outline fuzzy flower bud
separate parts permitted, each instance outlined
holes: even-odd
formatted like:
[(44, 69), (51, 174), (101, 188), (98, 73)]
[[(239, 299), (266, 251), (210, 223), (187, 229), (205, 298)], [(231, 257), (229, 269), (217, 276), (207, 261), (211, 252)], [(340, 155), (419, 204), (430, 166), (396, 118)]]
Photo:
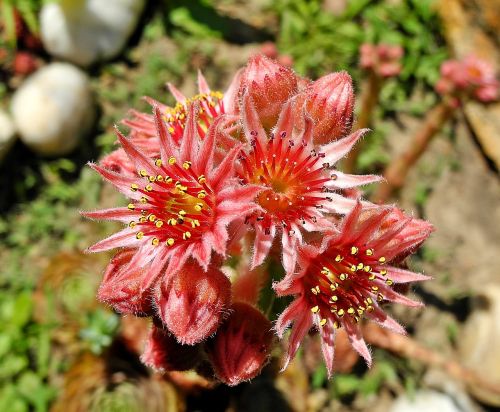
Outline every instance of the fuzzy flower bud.
[(283, 105), (290, 97), (297, 93), (297, 77), (293, 71), (289, 68), (281, 65), (261, 55), (251, 57), (242, 77), (242, 92), (248, 93), (253, 101), (258, 115), (264, 127), (268, 130), (275, 125)]
[(251, 305), (241, 302), (237, 302), (232, 305), (232, 314), (219, 329), (215, 337), (206, 344), (206, 351), (218, 378), (228, 385), (233, 386), (256, 376), (261, 370), (268, 360), (273, 340), (272, 326), (270, 321), (259, 311)]
[(114, 310), (123, 314), (133, 314), (137, 316), (148, 316), (153, 313), (152, 306), (151, 290), (141, 290), (140, 285), (141, 275), (138, 269), (129, 269), (128, 265), (134, 254), (134, 250), (125, 250), (116, 254), (111, 260), (106, 269), (103, 280), (98, 291), (98, 299), (112, 306)]
[(154, 323), (149, 333), (146, 343), (144, 352), (141, 359), (144, 364), (158, 371), (183, 371), (192, 369), (198, 364), (200, 352), (198, 346), (182, 345), (178, 343), (174, 336), (161, 326)]
[(322, 77), (311, 84), (306, 93), (305, 109), (307, 113), (312, 119), (314, 123), (313, 136), (313, 140), (315, 144), (325, 144), (349, 134), (352, 125), (354, 102), (354, 94), (352, 80), (347, 72), (343, 71), (342, 72), (332, 73)]
[(206, 272), (196, 263), (188, 262), (175, 276), (169, 284), (162, 284), (156, 300), (160, 318), (167, 327), (175, 336), (180, 343), (191, 345), (196, 344), (214, 333), (222, 320), (225, 313), (230, 304), (231, 292), (229, 279), (217, 268), (210, 266)]

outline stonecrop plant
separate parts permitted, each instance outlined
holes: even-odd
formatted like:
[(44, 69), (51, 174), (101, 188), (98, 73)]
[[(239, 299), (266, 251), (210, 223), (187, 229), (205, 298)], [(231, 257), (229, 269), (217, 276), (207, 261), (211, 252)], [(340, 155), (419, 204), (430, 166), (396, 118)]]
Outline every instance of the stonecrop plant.
[[(151, 114), (132, 111), (124, 123), (129, 129), (128, 137), (116, 130), (120, 148), (90, 166), (127, 198), (120, 207), (83, 213), (88, 218), (121, 221), (125, 228), (88, 248), (89, 253), (117, 249), (105, 272), (97, 297), (121, 314), (152, 317), (152, 326), (142, 359), (144, 363), (159, 371), (194, 369), (232, 386), (257, 376), (269, 359), (272, 350), (282, 339), (286, 347), (283, 370), (296, 353), (304, 336), (313, 329), (319, 333), (328, 374), (332, 375), (336, 329), (344, 328), (354, 349), (371, 365), (371, 355), (363, 339), (360, 325), (367, 319), (402, 334), (405, 329), (383, 311), (387, 301), (421, 307), (394, 288), (397, 284), (427, 280), (427, 276), (409, 271), (404, 260), (423, 243), (433, 230), (429, 223), (412, 217), (393, 206), (379, 205), (363, 200), (360, 187), (380, 181), (380, 176), (345, 174), (335, 166), (367, 132), (366, 128), (352, 133), (354, 98), (352, 80), (346, 72), (332, 73), (314, 81), (300, 77), (291, 69), (262, 56), (254, 56), (236, 75), (225, 93), (211, 91), (201, 73), (198, 78), (199, 94), (188, 99), (172, 85), (168, 85), (178, 104), (172, 108), (150, 98)], [(272, 288), (272, 293), (290, 303), (274, 324), (257, 304), (262, 288)], [(274, 284), (276, 263), (282, 266), (283, 277)]]

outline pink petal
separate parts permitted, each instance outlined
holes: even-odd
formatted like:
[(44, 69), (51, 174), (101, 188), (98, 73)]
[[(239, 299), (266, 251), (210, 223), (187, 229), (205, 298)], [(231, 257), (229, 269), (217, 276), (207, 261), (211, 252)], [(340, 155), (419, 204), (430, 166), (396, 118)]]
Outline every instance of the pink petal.
[(406, 331), (403, 326), (402, 326), (396, 321), (384, 312), (383, 310), (376, 306), (374, 306), (374, 310), (371, 312), (366, 312), (366, 316), (377, 323), (381, 326), (399, 334), (406, 335)]
[(353, 348), (364, 358), (366, 362), (368, 367), (371, 367), (372, 361), (371, 354), (362, 336), (361, 331), (358, 324), (355, 324), (348, 320), (344, 320), (342, 323), (344, 326), (350, 342)]
[(100, 252), (116, 248), (123, 247), (137, 246), (138, 241), (135, 236), (135, 232), (128, 227), (98, 242), (87, 249), (87, 252), (91, 252), (93, 253)]
[(238, 98), (238, 94), (240, 87), (242, 74), (244, 70), (243, 68), (238, 70), (232, 80), (230, 85), (224, 94), (223, 100), (222, 101), (225, 113), (236, 113), (238, 109), (237, 106)]
[(217, 207), (217, 216), (221, 219), (227, 220), (229, 217), (231, 221), (238, 217), (243, 217), (248, 215), (254, 211), (257, 207), (255, 204), (251, 203), (238, 202), (227, 200), (221, 202)]
[(379, 291), (383, 296), (386, 300), (404, 305), (411, 307), (422, 307), (425, 305), (421, 302), (415, 301), (403, 295), (396, 292), (391, 288), (386, 286), (383, 282), (375, 281), (376, 285), (379, 287)]
[(387, 272), (388, 272), (387, 276), (394, 282), (399, 284), (400, 283), (404, 283), (424, 281), (432, 279), (432, 277), (424, 275), (425, 274), (417, 273), (413, 272), (399, 268), (393, 267), (386, 267)]
[(324, 185), (329, 188), (344, 189), (356, 187), (377, 182), (383, 180), (383, 177), (375, 175), (358, 175), (346, 174), (336, 171), (332, 172), (338, 177), (334, 180), (331, 180)]
[(285, 104), (282, 109), (279, 116), (278, 121), (274, 129), (273, 128), (274, 133), (279, 135), (283, 132), (286, 132), (286, 137), (291, 138), (292, 136), (292, 132), (294, 124), (293, 121), (293, 110), (292, 103), (289, 99)]
[(211, 91), (209, 87), (205, 78), (200, 70), (198, 70), (198, 83), (199, 93), (201, 94), (205, 94), (209, 95)]
[(185, 104), (186, 100), (187, 100), (185, 96), (172, 84), (171, 83), (167, 83), (167, 86), (171, 94), (173, 95), (177, 102), (182, 103), (180, 104)]
[(321, 345), (323, 356), (327, 370), (328, 374), (328, 378), (331, 378), (333, 369), (334, 356), (335, 350), (335, 328), (333, 327), (333, 323), (330, 318), (323, 327), (318, 327), (321, 335)]
[(127, 208), (111, 208), (109, 209), (100, 210), (92, 211), (84, 211), (80, 212), (82, 216), (92, 219), (97, 220), (108, 220), (124, 222), (128, 222), (133, 218), (137, 217), (138, 212)]
[(312, 315), (310, 311), (306, 308), (294, 319), (294, 323), (288, 342), (288, 348), (286, 356), (282, 366), (281, 371), (284, 371), (287, 367), (289, 363), (294, 357), (296, 353), (300, 346), (301, 342), (310, 329), (312, 325)]
[(249, 93), (245, 93), (243, 100), (243, 121), (245, 137), (249, 142), (256, 138), (263, 147), (267, 142), (267, 135), (263, 128), (260, 120), (254, 105), (251, 97)]
[(116, 134), (120, 143), (130, 159), (136, 166), (138, 170), (144, 169), (149, 174), (155, 174), (156, 170), (155, 167), (149, 158), (144, 155), (139, 151), (136, 148), (118, 129), (115, 129)]
[(263, 263), (268, 254), (273, 242), (276, 233), (276, 229), (273, 224), (270, 228), (270, 234), (266, 236), (264, 229), (260, 225), (256, 225), (255, 228), (256, 236), (255, 234), (254, 249), (250, 269), (252, 270), (256, 267)]
[(242, 144), (239, 145), (230, 150), (226, 157), (224, 159), (218, 166), (217, 168), (211, 171), (209, 180), (212, 184), (213, 189), (217, 192), (223, 188), (227, 183), (227, 179), (231, 176), (234, 171), (234, 166), (236, 159), (242, 148)]
[(337, 161), (344, 157), (350, 151), (354, 145), (363, 135), (369, 131), (369, 129), (362, 129), (353, 133), (348, 136), (323, 146), (319, 149), (326, 154), (325, 161), (329, 162), (333, 166)]
[(181, 140), (180, 155), (179, 155), (182, 161), (193, 161), (196, 157), (195, 148), (199, 140), (197, 125), (197, 116), (199, 108), (198, 101), (188, 106), (188, 113), (186, 121), (182, 139)]
[(200, 146), (200, 147), (196, 162), (196, 172), (203, 174), (207, 174), (207, 172), (213, 168), (213, 164), (214, 152), (215, 148), (216, 136), (220, 133), (219, 129), (221, 124), (224, 120), (224, 116), (218, 116), (214, 121), (207, 132)]
[[(153, 285), (162, 273), (163, 269), (164, 269), (167, 262), (171, 255), (172, 251), (165, 247), (163, 247), (156, 253), (150, 267), (143, 270), (144, 275), (141, 280), (140, 290), (145, 291), (152, 287)], [(164, 281), (167, 282), (168, 277), (166, 277)]]
[(294, 273), (297, 261), (297, 238), (293, 236), (290, 236), (287, 230), (283, 228), (282, 241), (282, 262), (286, 273), (289, 274)]
[(162, 113), (158, 107), (156, 106), (154, 110), (155, 123), (160, 145), (160, 152), (163, 163), (167, 164), (169, 158), (177, 154), (176, 146), (168, 130), (167, 126), (162, 117)]
[(246, 185), (237, 187), (229, 187), (221, 190), (218, 197), (220, 202), (228, 200), (235, 202), (251, 202), (262, 189), (262, 186), (255, 185), (251, 184)]
[(114, 172), (97, 165), (93, 163), (88, 163), (89, 167), (90, 167), (97, 172), (106, 180), (110, 183), (114, 185), (119, 191), (130, 199), (139, 200), (142, 195), (138, 192), (131, 191), (131, 184), (136, 183), (137, 178), (128, 177), (124, 175), (120, 174)]

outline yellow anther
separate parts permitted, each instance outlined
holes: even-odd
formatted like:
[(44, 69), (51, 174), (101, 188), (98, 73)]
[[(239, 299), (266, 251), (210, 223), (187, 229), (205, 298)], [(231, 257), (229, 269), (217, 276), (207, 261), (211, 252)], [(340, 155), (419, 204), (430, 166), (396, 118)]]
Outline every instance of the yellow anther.
[(386, 282), (387, 285), (392, 286), (394, 282), (390, 279), (387, 279)]
[(382, 264), (386, 262), (386, 258), (383, 256), (379, 258), (378, 261)]
[(158, 182), (163, 182), (164, 179), (162, 175), (158, 175), (157, 174), (156, 179)]
[(168, 238), (166, 242), (168, 246), (173, 246), (175, 242), (173, 238)]
[(200, 226), (200, 224), (199, 220), (195, 219), (194, 218), (191, 222), (192, 227), (195, 228)]
[(321, 273), (321, 274), (325, 275), (329, 275), (327, 274), (331, 273), (329, 269), (327, 267), (323, 267)]
[(372, 312), (374, 311), (374, 307), (370, 305), (371, 306), (367, 306), (366, 311), (368, 312)]
[(338, 301), (338, 296), (334, 295), (332, 296), (331, 296), (330, 300), (331, 302), (329, 303), (333, 303)]
[(345, 312), (344, 309), (339, 309), (337, 313), (338, 316), (340, 317), (344, 316)]
[(143, 169), (142, 168), (139, 172), (139, 174), (141, 177), (145, 177), (148, 176), (147, 171)]
[(129, 210), (135, 210), (135, 205), (133, 203), (129, 203), (131, 204), (127, 204), (129, 205), (127, 206)]
[(151, 214), (150, 216), (149, 214), (149, 218), (148, 216), (150, 222), (155, 222), (156, 218), (157, 217), (153, 214)]
[(311, 308), (311, 312), (313, 313), (317, 313), (319, 310), (319, 306), (315, 306)]
[(135, 192), (136, 191), (138, 190), (139, 186), (137, 184), (133, 183), (132, 185), (131, 183), (131, 190)]
[(191, 238), (191, 234), (188, 230), (187, 232), (184, 232), (183, 235), (183, 240), (186, 240)]
[(191, 162), (189, 161), (184, 161), (182, 166), (183, 166), (184, 169), (187, 170), (191, 167)]
[(379, 289), (379, 287), (375, 285), (370, 288), (374, 291), (378, 291)]
[(131, 228), (133, 228), (138, 224), (134, 221), (131, 221), (128, 226)]
[[(168, 129), (169, 133), (174, 133), (175, 129), (173, 127), (169, 127)], [(173, 121), (173, 119), (169, 120), (172, 121)]]
[(352, 255), (356, 255), (358, 252), (358, 248), (354, 246), (352, 246), (351, 249), (351, 253)]
[(165, 178), (165, 182), (169, 184), (172, 183), (173, 180), (170, 176), (166, 175)]
[(148, 178), (148, 179), (150, 182), (154, 182), (156, 180), (156, 176), (152, 175), (151, 174)]
[(340, 325), (336, 320), (333, 324), (334, 329), (339, 329), (340, 327)]
[(339, 277), (340, 280), (343, 281), (347, 279), (348, 278), (348, 274), (344, 273), (341, 273)]
[(168, 159), (168, 163), (171, 165), (174, 165), (176, 162), (176, 158), (172, 156)]
[(198, 178), (198, 182), (201, 184), (205, 183), (206, 181), (206, 179), (204, 175), (200, 175)]
[(384, 300), (384, 296), (380, 293), (377, 295), (377, 300), (380, 302)]
[(151, 242), (152, 245), (154, 246), (158, 246), (159, 244), (159, 239), (155, 237), (154, 237)]
[(357, 266), (358, 271), (359, 270), (363, 269), (364, 265), (361, 261)]
[(374, 252), (373, 249), (367, 249), (365, 253), (366, 253), (367, 256), (372, 256)]
[(356, 269), (356, 265), (352, 264), (350, 267), (350, 271), (355, 272), (357, 268)]
[(320, 320), (319, 325), (321, 327), (323, 327), (327, 322), (328, 321), (324, 318)]
[(198, 198), (200, 199), (204, 199), (206, 196), (206, 192), (205, 190), (201, 190), (197, 195)]
[(142, 204), (146, 204), (148, 200), (147, 199), (146, 197), (142, 196), (140, 200), (140, 201)]
[(150, 192), (154, 189), (153, 188), (151, 184), (149, 184), (145, 186), (145, 190), (149, 192)]
[(356, 313), (355, 312), (355, 309), (353, 307), (349, 307), (347, 311), (347, 313), (352, 314)]
[(380, 270), (379, 274), (380, 273), (383, 277), (384, 276), (387, 274), (387, 270), (383, 269), (385, 270)]
[(376, 279), (376, 275), (375, 274), (371, 274), (368, 278), (370, 280), (375, 280)]
[(177, 213), (181, 216), (184, 216), (188, 213), (184, 210), (181, 210)]
[(162, 165), (162, 161), (161, 159), (157, 159), (155, 160), (155, 164), (157, 167), (161, 167)]
[(357, 309), (358, 316), (359, 314), (360, 316), (363, 315), (364, 311), (364, 309)]
[(161, 228), (163, 226), (164, 222), (160, 220), (157, 220), (155, 224), (155, 225), (157, 228)]
[(368, 273), (369, 271), (370, 273), (372, 269), (371, 266), (368, 265), (364, 267), (364, 271)]
[(173, 218), (169, 218), (167, 221), (167, 224), (173, 226), (175, 226), (177, 224), (177, 220)]
[(143, 238), (144, 234), (143, 232), (137, 232), (136, 236), (136, 240), (137, 239), (139, 240)]
[(369, 296), (366, 300), (366, 301), (368, 305), (372, 305), (373, 303), (373, 301)]
[(337, 288), (336, 284), (330, 284), (330, 289), (333, 291), (335, 291)]
[(311, 289), (311, 292), (316, 295), (318, 295), (320, 293), (320, 289), (318, 285), (317, 285)]
[(335, 259), (336, 262), (341, 262), (343, 259), (344, 258), (340, 255), (337, 255)]
[(195, 210), (199, 212), (200, 211), (201, 211), (203, 207), (203, 203), (196, 203), (196, 205), (194, 207)]
[(147, 222), (147, 218), (143, 216), (139, 218), (139, 222), (141, 223), (145, 223)]

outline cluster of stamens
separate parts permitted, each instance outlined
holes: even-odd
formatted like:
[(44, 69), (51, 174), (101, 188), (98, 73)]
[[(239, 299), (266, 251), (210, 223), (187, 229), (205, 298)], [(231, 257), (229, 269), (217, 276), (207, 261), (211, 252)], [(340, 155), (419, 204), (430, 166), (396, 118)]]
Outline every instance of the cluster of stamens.
[(148, 174), (146, 170), (138, 170), (139, 176), (145, 180), (143, 184), (135, 183), (131, 184), (131, 190), (142, 194), (139, 201), (128, 205), (129, 210), (140, 210), (140, 217), (130, 222), (128, 227), (137, 229), (136, 238), (140, 240), (147, 236), (153, 246), (159, 246), (162, 242), (171, 247), (178, 241), (196, 240), (200, 238), (203, 230), (212, 223), (213, 193), (207, 183), (204, 175), (197, 175), (193, 173), (190, 161), (185, 161), (180, 164), (175, 157), (170, 157), (166, 166), (160, 159), (155, 160), (155, 164), (158, 170), (158, 174)]
[(182, 102), (178, 102), (173, 108), (167, 108), (164, 118), (168, 125), (168, 131), (173, 136), (182, 136), (185, 125), (190, 104), (199, 103), (198, 116), (198, 132), (203, 136), (208, 129), (214, 118), (224, 113), (223, 100), (222, 102), (223, 94), (218, 91), (212, 91), (208, 94), (198, 94)]
[[(281, 223), (285, 229), (290, 221), (300, 221), (304, 224), (308, 221), (315, 222), (316, 217), (308, 213), (308, 208), (313, 207), (319, 209), (323, 208), (321, 202), (330, 199), (321, 193), (330, 192), (323, 184), (331, 179), (335, 180), (337, 176), (333, 173), (329, 176), (325, 174), (325, 170), (329, 168), (329, 164), (324, 161), (325, 155), (314, 150), (307, 151), (307, 142), (303, 141), (297, 144), (294, 140), (287, 138), (287, 133), (283, 131), (276, 137), (272, 133), (264, 148), (255, 137), (251, 142), (252, 150), (248, 153), (241, 153), (239, 158), (240, 162), (239, 178), (242, 184), (252, 183), (262, 185), (267, 188), (260, 193), (256, 201), (265, 211), (249, 218), (246, 223), (260, 222), (266, 228), (273, 224)], [(256, 132), (252, 131), (251, 135), (256, 136)]]
[(333, 328), (341, 328), (342, 320), (345, 316), (351, 317), (354, 322), (358, 322), (365, 312), (372, 312), (374, 308), (374, 300), (383, 302), (384, 298), (377, 283), (383, 282), (392, 287), (393, 281), (387, 277), (387, 270), (383, 269), (387, 259), (382, 256), (375, 258), (375, 250), (368, 248), (360, 248), (352, 245), (348, 253), (338, 250), (326, 252), (314, 259), (304, 279), (307, 283), (308, 293), (307, 298), (311, 306), (311, 311), (320, 317), (319, 325), (324, 326), (327, 322), (327, 318), (334, 318)]

